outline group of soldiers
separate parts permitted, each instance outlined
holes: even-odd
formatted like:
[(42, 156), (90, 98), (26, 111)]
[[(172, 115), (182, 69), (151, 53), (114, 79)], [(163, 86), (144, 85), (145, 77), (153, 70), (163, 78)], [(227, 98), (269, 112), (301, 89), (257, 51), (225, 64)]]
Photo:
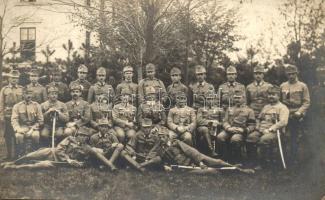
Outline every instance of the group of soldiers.
[(13, 69), (8, 78), (9, 84), (1, 89), (0, 96), (0, 116), (5, 128), (4, 133), (7, 151), (7, 160), (12, 161), (2, 165), (9, 168), (30, 167), (50, 167), (57, 163), (66, 163), (76, 166), (83, 166), (85, 162), (96, 158), (105, 166), (115, 171), (114, 163), (118, 157), (123, 159), (132, 166), (141, 171), (147, 167), (162, 164), (182, 166), (194, 165), (204, 168), (208, 166), (223, 166), (240, 168), (222, 160), (235, 163), (241, 162), (244, 158), (251, 162), (260, 164), (273, 159), (277, 145), (277, 131), (284, 135), (290, 135), (290, 158), (296, 162), (300, 135), (299, 128), (311, 102), (307, 86), (297, 79), (298, 70), (296, 66), (288, 65), (285, 70), (289, 80), (279, 87), (264, 81), (264, 67), (258, 66), (254, 68), (254, 82), (246, 86), (236, 81), (237, 73), (235, 66), (230, 66), (226, 69), (227, 81), (217, 89), (206, 81), (206, 69), (201, 65), (195, 66), (196, 81), (188, 87), (181, 82), (182, 73), (179, 68), (172, 68), (170, 73), (172, 84), (166, 88), (163, 82), (156, 77), (156, 66), (150, 63), (145, 66), (146, 77), (137, 84), (133, 82), (134, 69), (130, 66), (123, 67), (123, 80), (115, 89), (106, 82), (108, 72), (102, 66), (96, 70), (96, 83), (92, 84), (87, 81), (88, 69), (84, 64), (78, 67), (78, 79), (68, 85), (62, 81), (62, 73), (59, 69), (52, 72), (51, 82), (45, 86), (39, 84), (39, 72), (35, 68), (30, 71), (30, 83), (25, 87), (18, 85), (19, 71)]

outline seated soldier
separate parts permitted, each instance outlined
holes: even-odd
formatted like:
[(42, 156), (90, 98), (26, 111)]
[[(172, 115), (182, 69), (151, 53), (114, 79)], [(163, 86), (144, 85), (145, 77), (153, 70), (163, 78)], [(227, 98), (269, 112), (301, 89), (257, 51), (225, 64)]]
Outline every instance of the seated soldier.
[(140, 105), (138, 109), (137, 117), (139, 124), (142, 124), (144, 119), (148, 118), (151, 119), (154, 126), (158, 128), (162, 127), (166, 125), (166, 114), (163, 106), (159, 101), (154, 88), (149, 86), (150, 87), (145, 88), (146, 94), (145, 99)]
[(109, 161), (105, 163), (113, 171), (117, 169), (114, 165), (114, 162), (119, 156), (124, 147), (118, 140), (113, 129), (110, 129), (109, 122), (108, 118), (103, 118), (98, 120), (97, 124), (98, 132), (90, 137), (90, 145), (94, 151), (105, 156), (105, 157), (109, 157)]
[[(223, 116), (224, 112), (220, 104), (218, 105), (220, 106), (217, 105), (215, 100), (216, 100), (215, 96), (216, 96), (212, 90), (210, 90), (210, 92), (206, 94), (206, 104), (204, 107), (200, 107), (198, 110), (197, 117), (197, 126), (198, 126), (197, 130), (200, 137), (200, 138), (204, 139), (207, 145), (211, 156), (213, 157), (218, 155), (215, 151), (216, 149), (215, 142), (212, 142), (212, 139), (216, 141), (216, 137), (218, 132), (218, 128), (220, 128), (222, 119), (222, 114)], [(211, 138), (211, 136), (214, 136), (214, 138)]]
[(257, 157), (257, 144), (259, 144), (261, 152), (261, 156), (266, 159), (270, 159), (272, 155), (271, 156), (272, 150), (272, 145), (276, 144), (277, 136), (277, 131), (280, 131), (285, 128), (288, 122), (289, 112), (288, 108), (284, 104), (279, 101), (280, 94), (280, 90), (276, 85), (268, 89), (268, 96), (269, 104), (265, 105), (261, 112), (257, 118), (256, 130), (248, 135), (246, 140), (247, 144), (247, 151), (248, 157), (252, 160)]
[(42, 148), (23, 156), (16, 160), (12, 162), (6, 162), (1, 164), (2, 168), (9, 169), (13, 168), (16, 169), (25, 168), (29, 169), (40, 168), (52, 168), (58, 165), (66, 164), (77, 167), (81, 167), (84, 166), (84, 162), (87, 156), (87, 151), (82, 146), (87, 143), (89, 139), (89, 136), (84, 134), (78, 134), (74, 137), (70, 136), (66, 138), (59, 143), (57, 147), (53, 148)]
[(18, 102), (20, 103), (15, 104), (12, 110), (11, 122), (14, 132), (15, 130), (16, 146), (16, 156), (22, 156), (23, 154), (31, 152), (34, 149), (38, 149), (40, 134), (39, 130), (42, 125), (43, 127), (44, 120), (42, 112), (41, 107), (38, 103), (31, 100), (32, 98), (33, 92), (31, 88), (25, 88), (24, 93), (24, 101)]
[(139, 131), (136, 134), (136, 135), (135, 139), (129, 142), (127, 146), (126, 150), (128, 150), (129, 155), (133, 157), (138, 162), (143, 162), (150, 159), (155, 156), (153, 151), (152, 150), (155, 145), (159, 140), (158, 135), (158, 129), (152, 125), (152, 120), (148, 118), (145, 118), (141, 123), (141, 127)]
[(159, 134), (160, 139), (158, 144), (155, 149), (156, 156), (145, 162), (140, 164), (142, 168), (156, 164), (164, 164), (164, 168), (169, 171), (171, 170), (170, 165), (176, 165), (182, 167), (191, 166), (189, 165), (196, 166), (200, 166), (201, 169), (193, 172), (217, 172), (218, 170), (217, 168), (207, 169), (209, 167), (234, 167), (233, 169), (247, 173), (254, 173), (254, 170), (246, 169), (242, 169), (235, 165), (230, 164), (220, 159), (216, 159), (205, 155), (201, 153), (196, 149), (179, 140), (170, 138), (165, 134)]
[(116, 131), (117, 137), (122, 144), (126, 141), (124, 140), (130, 140), (134, 138), (136, 133), (135, 130), (136, 128), (135, 123), (136, 107), (129, 103), (130, 102), (129, 100), (132, 96), (132, 92), (127, 88), (126, 88), (121, 91), (121, 98), (122, 102), (118, 104), (116, 104), (113, 108), (112, 115), (114, 127), (115, 131)]
[(98, 130), (98, 125), (97, 123), (99, 119), (105, 118), (108, 120), (109, 124), (109, 125), (112, 129), (113, 124), (112, 115), (112, 105), (109, 101), (109, 98), (107, 94), (103, 93), (101, 94), (97, 94), (96, 97), (96, 101), (91, 104), (90, 107), (91, 118), (90, 123), (90, 127), (96, 130)]
[(82, 86), (77, 84), (72, 84), (70, 89), (71, 91), (72, 100), (66, 103), (69, 115), (69, 121), (66, 125), (66, 127), (64, 131), (64, 137), (74, 135), (78, 129), (79, 130), (83, 129), (86, 131), (90, 131), (84, 126), (89, 123), (91, 116), (90, 111), (90, 107), (88, 103), (89, 102), (84, 101), (81, 96), (82, 92)]
[(47, 146), (49, 145), (49, 138), (51, 137), (53, 129), (54, 117), (56, 118), (55, 125), (55, 138), (57, 138), (60, 142), (63, 138), (64, 127), (67, 122), (68, 122), (69, 118), (67, 107), (64, 103), (57, 100), (58, 96), (58, 88), (52, 86), (47, 89), (48, 91), (48, 97), (49, 99), (45, 102), (41, 104), (42, 110), (44, 117), (44, 127), (41, 132), (41, 137), (42, 145)]
[(233, 97), (234, 101), (234, 107), (229, 107), (226, 111), (224, 120), (223, 125), (224, 130), (218, 134), (217, 139), (220, 150), (223, 157), (229, 159), (229, 155), (228, 154), (231, 149), (231, 158), (236, 160), (241, 158), (241, 148), (245, 140), (246, 135), (254, 131), (255, 125), (255, 120), (254, 111), (245, 104), (244, 95), (242, 91), (236, 91)]
[(192, 146), (193, 146), (192, 134), (196, 127), (196, 116), (195, 112), (193, 108), (187, 106), (187, 98), (185, 93), (181, 92), (179, 92), (176, 96), (176, 107), (170, 109), (167, 120), (167, 124), (168, 126), (173, 132), (171, 136), (173, 138), (178, 138), (188, 144)]

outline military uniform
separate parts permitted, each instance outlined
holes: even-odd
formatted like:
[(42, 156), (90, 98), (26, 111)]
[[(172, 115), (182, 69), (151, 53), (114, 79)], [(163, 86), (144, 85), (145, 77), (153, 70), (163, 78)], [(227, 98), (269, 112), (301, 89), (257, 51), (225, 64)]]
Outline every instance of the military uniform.
[[(219, 90), (218, 91), (222, 94), (217, 94), (220, 95), (221, 95), (221, 103), (224, 109), (225, 109), (230, 106), (230, 107), (234, 107), (233, 98), (235, 91), (244, 91), (245, 93), (245, 86), (242, 84), (237, 82), (229, 83), (231, 82), (226, 82), (219, 86)], [(244, 97), (246, 100), (246, 96), (244, 92)]]
[[(241, 103), (237, 103), (234, 107), (229, 107), (226, 111), (224, 120), (223, 125), (224, 130), (218, 134), (217, 139), (219, 146), (220, 150), (225, 158), (229, 156), (229, 147), (228, 143), (230, 143), (231, 150), (232, 156), (237, 157), (241, 157), (241, 148), (245, 140), (245, 136), (253, 131), (255, 127), (255, 118), (254, 111), (250, 108), (244, 103), (244, 96), (242, 91), (236, 91), (234, 95), (234, 99), (237, 98), (242, 98)], [(241, 129), (239, 130), (235, 131), (231, 129), (237, 129)], [(238, 101), (240, 100), (235, 100)]]
[[(80, 96), (77, 98), (72, 100), (66, 103), (67, 108), (69, 115), (69, 121), (67, 124), (67, 126), (64, 131), (64, 137), (74, 134), (77, 130), (78, 128), (79, 132), (91, 131), (84, 128), (90, 121), (91, 117), (90, 106), (88, 102), (83, 100)], [(71, 93), (72, 91), (77, 90), (82, 91), (82, 86), (78, 85), (72, 85), (71, 88)]]
[(116, 90), (116, 97), (119, 97), (121, 95), (121, 91), (125, 88), (129, 88), (127, 89), (131, 90), (132, 94), (132, 98), (130, 103), (132, 103), (135, 107), (137, 104), (137, 97), (138, 85), (136, 83), (123, 81), (123, 82), (117, 85)]
[(70, 85), (77, 84), (81, 85), (83, 89), (82, 92), (82, 96), (83, 100), (87, 100), (88, 96), (89, 88), (91, 87), (91, 83), (86, 80), (82, 80), (78, 79), (76, 80), (71, 82), (69, 86), (70, 87), (72, 86)]
[[(80, 65), (78, 68), (78, 76), (79, 78), (76, 80), (71, 82), (69, 86), (70, 88), (72, 84), (77, 84), (82, 86), (82, 99), (86, 101), (88, 97), (88, 92), (91, 85), (91, 83), (86, 80), (86, 77), (88, 73), (88, 69), (87, 66), (83, 65)], [(85, 77), (82, 79), (80, 78), (81, 75)]]
[[(168, 126), (174, 133), (173, 137), (179, 138), (186, 143), (190, 145), (194, 145), (193, 144), (192, 134), (196, 127), (196, 117), (195, 110), (192, 108), (187, 106), (183, 107), (177, 107), (177, 106), (169, 110), (167, 121)], [(185, 129), (180, 131), (179, 128), (183, 129)]]
[[(216, 105), (207, 105), (204, 107), (202, 107), (198, 109), (197, 116), (197, 130), (200, 136), (204, 138), (207, 143), (209, 149), (212, 156), (216, 156), (215, 152), (214, 151), (215, 146), (213, 147), (211, 135), (211, 131), (213, 136), (214, 135), (216, 137), (218, 127), (222, 124), (222, 120), (224, 115), (224, 113), (223, 109)], [(212, 138), (215, 140), (217, 138)]]
[[(169, 107), (170, 108), (175, 106), (176, 102), (176, 94), (180, 92), (182, 92), (188, 95), (188, 87), (184, 85), (184, 84), (179, 81), (180, 82), (174, 82), (170, 85), (167, 88), (167, 92), (169, 99), (170, 102), (167, 102)], [(181, 72), (180, 69), (176, 68), (172, 68), (170, 74), (172, 76), (176, 75), (181, 76)]]
[[(23, 100), (23, 87), (18, 85), (12, 85), (10, 82), (8, 85), (3, 87), (0, 92), (0, 121), (4, 122), (3, 131), (6, 144), (7, 152), (7, 157), (12, 159), (15, 155), (15, 150), (14, 152), (15, 144), (15, 133), (12, 127), (11, 122), (12, 109), (14, 105)], [(18, 78), (19, 77), (19, 73), (17, 70), (13, 70), (9, 76), (14, 77)]]
[(271, 84), (264, 81), (258, 83), (255, 81), (247, 86), (246, 92), (247, 94), (247, 105), (251, 107), (254, 111), (256, 116), (258, 116), (263, 107), (267, 104), (268, 104), (267, 93), (268, 89), (273, 86)]
[[(282, 83), (280, 87), (281, 89), (281, 99), (283, 103), (287, 106), (290, 112), (289, 118), (288, 129), (290, 133), (291, 149), (291, 155), (292, 161), (296, 161), (297, 157), (299, 138), (303, 136), (303, 131), (304, 129), (302, 121), (304, 116), (305, 116), (307, 111), (310, 106), (310, 97), (308, 88), (305, 83), (298, 81), (296, 77), (295, 80), (291, 82), (289, 81)], [(298, 74), (297, 67), (293, 65), (289, 65), (286, 70), (287, 75), (294, 74)], [(307, 138), (303, 139), (306, 140)]]
[[(15, 133), (17, 148), (17, 155), (22, 154), (26, 151), (31, 151), (32, 148), (36, 148), (39, 143), (40, 134), (39, 127), (43, 125), (44, 121), (41, 106), (36, 102), (32, 101), (28, 102), (23, 100), (22, 102), (18, 103), (13, 107), (11, 119), (12, 126), (16, 134)], [(28, 146), (23, 147), (22, 145), (27, 145), (26, 139), (31, 139), (32, 147), (26, 147)], [(31, 90), (27, 92), (32, 92)]]
[[(51, 137), (53, 127), (53, 123), (54, 117), (56, 117), (55, 130), (55, 134), (56, 138), (58, 138), (62, 139), (64, 131), (65, 124), (69, 121), (69, 116), (66, 104), (57, 100), (53, 102), (49, 100), (41, 104), (42, 111), (44, 116), (44, 127), (41, 132), (41, 137), (45, 145), (49, 142), (49, 138)], [(54, 92), (58, 92), (58, 88), (49, 88), (49, 93)], [(53, 108), (52, 109), (54, 108), (59, 111), (55, 115), (54, 112), (49, 112), (49, 109)]]
[(68, 88), (67, 84), (66, 84), (62, 82), (56, 82), (52, 81), (54, 82), (49, 83), (47, 87), (47, 88), (51, 87), (55, 87), (58, 88), (59, 91), (58, 96), (58, 100), (65, 103), (66, 102), (71, 99), (70, 96), (69, 92), (69, 88)]
[[(125, 141), (125, 137), (129, 140), (133, 139), (135, 136), (135, 132), (136, 114), (137, 110), (135, 106), (126, 102), (122, 102), (120, 103), (115, 105), (112, 112), (113, 122), (115, 126), (115, 130), (118, 138), (121, 143)], [(123, 89), (121, 93), (122, 96), (127, 95), (131, 96), (131, 91), (127, 89)]]
[(143, 162), (147, 160), (149, 160), (155, 157), (156, 156), (156, 152), (154, 149), (158, 144), (160, 140), (158, 134), (154, 130), (152, 124), (152, 120), (150, 119), (144, 119), (146, 120), (142, 121), (141, 126), (142, 128), (137, 132), (135, 137), (134, 140), (130, 141), (129, 142), (127, 146), (128, 151), (131, 156), (135, 156), (137, 161), (139, 162)]
[(47, 92), (45, 87), (38, 83), (38, 79), (39, 73), (37, 69), (32, 69), (30, 73), (30, 75), (31, 83), (26, 86), (26, 87), (31, 89), (33, 91), (33, 95), (32, 100), (38, 102), (40, 104), (46, 101), (47, 99)]
[(105, 93), (110, 96), (109, 97), (110, 102), (113, 102), (114, 96), (115, 98), (115, 93), (113, 87), (111, 85), (104, 83), (97, 82), (89, 88), (88, 98), (88, 102), (91, 103), (95, 101), (96, 97), (96, 95), (104, 93)]
[[(262, 155), (262, 157), (270, 157), (272, 152), (272, 145), (276, 145), (277, 135), (278, 130), (283, 133), (286, 126), (288, 122), (289, 112), (288, 108), (283, 104), (279, 101), (274, 103), (265, 105), (257, 118), (256, 130), (248, 135), (246, 140), (247, 144), (247, 152), (248, 158), (253, 159), (257, 158), (257, 144), (261, 145), (260, 146), (260, 152)], [(280, 94), (280, 89), (274, 86), (268, 90), (268, 93), (276, 93)]]
[[(191, 91), (193, 96), (192, 95), (193, 108), (197, 109), (200, 107), (206, 106), (205, 105), (205, 98), (208, 93), (215, 92), (214, 86), (212, 84), (208, 83), (204, 80), (200, 82), (198, 80), (196, 83), (190, 84), (189, 88), (190, 88)], [(206, 69), (203, 66), (199, 65), (197, 66), (196, 67), (196, 76), (201, 75), (199, 74), (204, 74), (205, 77), (206, 73)]]
[(109, 101), (107, 95), (103, 94), (101, 95), (100, 96), (100, 100), (98, 101), (93, 102), (90, 106), (91, 115), (90, 126), (95, 129), (99, 128), (98, 127), (98, 120), (105, 118), (108, 119), (108, 122), (111, 127), (113, 126), (112, 117), (112, 103), (109, 103)]
[[(147, 77), (143, 79), (139, 82), (138, 89), (139, 100), (141, 104), (145, 99), (146, 94), (145, 92), (147, 87), (153, 87), (155, 88), (155, 92), (157, 96), (161, 102), (165, 102), (167, 95), (166, 89), (162, 81), (156, 78), (152, 78), (152, 79)], [(155, 67), (153, 64), (149, 63), (146, 67), (146, 72), (151, 71), (155, 71)]]

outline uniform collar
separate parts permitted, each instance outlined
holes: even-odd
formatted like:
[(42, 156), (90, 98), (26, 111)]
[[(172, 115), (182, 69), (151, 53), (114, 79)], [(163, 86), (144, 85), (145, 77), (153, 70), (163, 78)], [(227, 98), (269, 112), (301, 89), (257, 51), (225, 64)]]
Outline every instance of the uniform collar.
[(79, 106), (78, 105), (80, 104), (81, 100), (79, 97), (77, 100), (72, 100), (72, 104), (75, 105)]
[(102, 87), (105, 85), (107, 84), (104, 82), (102, 83), (98, 81), (97, 80), (96, 85)]
[(14, 85), (10, 83), (8, 85), (9, 88), (18, 88), (18, 84)]
[(181, 82), (174, 82), (176, 83), (172, 83), (172, 87), (175, 87), (181, 85)]
[(232, 86), (236, 86), (237, 84), (237, 82), (235, 80), (233, 83), (227, 82), (227, 84), (229, 87)]
[(22, 102), (26, 105), (30, 105), (34, 102), (31, 101), (29, 102), (25, 101), (24, 101)]
[(265, 82), (263, 79), (258, 85), (257, 81), (254, 81), (254, 85), (257, 86), (262, 86)]
[(204, 81), (201, 83), (197, 82), (197, 85), (200, 86), (204, 86), (206, 83), (206, 81)]

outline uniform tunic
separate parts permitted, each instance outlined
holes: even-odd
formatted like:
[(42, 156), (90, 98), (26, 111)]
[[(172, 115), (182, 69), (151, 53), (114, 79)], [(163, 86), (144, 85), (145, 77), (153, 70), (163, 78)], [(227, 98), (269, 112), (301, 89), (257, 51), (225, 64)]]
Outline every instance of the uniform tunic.
[(272, 87), (273, 86), (269, 83), (263, 81), (259, 83), (258, 83), (255, 81), (247, 86), (246, 90), (247, 96), (247, 105), (251, 107), (254, 110), (255, 116), (258, 116), (262, 109), (267, 103), (268, 105), (268, 89)]
[(104, 93), (109, 95), (109, 101), (112, 102), (113, 102), (115, 95), (115, 93), (113, 87), (110, 85), (105, 83), (103, 84), (99, 82), (98, 82), (91, 86), (90, 86), (88, 94), (88, 98), (87, 98), (89, 103), (91, 103), (95, 101), (96, 99), (96, 95)]
[(228, 82), (221, 84), (218, 91), (219, 91), (222, 93), (217, 95), (221, 95), (221, 99), (222, 101), (221, 103), (224, 108), (230, 107), (234, 106), (233, 98), (235, 91), (242, 91), (244, 96), (245, 101), (246, 100), (245, 87), (243, 84), (236, 82), (232, 83)]
[(38, 83), (35, 84), (31, 83), (27, 85), (27, 88), (32, 89), (33, 93), (32, 100), (38, 102), (40, 104), (46, 101), (47, 99), (47, 92), (45, 87)]
[(208, 93), (211, 93), (211, 91), (215, 92), (215, 90), (212, 84), (208, 83), (204, 81), (204, 82), (201, 83), (197, 82), (192, 84), (191, 83), (189, 87), (191, 91), (193, 96), (192, 95), (193, 103), (193, 108), (197, 109), (200, 107), (206, 106), (205, 105), (205, 98)]
[(170, 102), (169, 102), (170, 104), (169, 105), (170, 107), (174, 107), (176, 103), (176, 94), (181, 93), (179, 92), (185, 93), (188, 97), (188, 87), (186, 86), (182, 83), (173, 83), (167, 87), (167, 93), (169, 97)]
[(80, 128), (80, 127), (85, 125), (89, 122), (91, 118), (90, 107), (88, 103), (80, 98), (77, 101), (73, 100), (70, 101), (66, 103), (69, 115), (69, 121), (71, 122), (75, 122), (78, 127)]
[(59, 92), (58, 93), (58, 100), (65, 103), (66, 102), (71, 99), (70, 96), (69, 89), (67, 85), (65, 83), (61, 82), (52, 82), (48, 84), (47, 88), (51, 87), (55, 87), (58, 88)]
[(164, 98), (168, 97), (167, 96), (166, 88), (165, 87), (162, 81), (156, 78), (151, 79), (147, 78), (144, 78), (146, 79), (142, 79), (139, 83), (138, 88), (139, 99), (140, 103), (144, 101), (146, 93), (145, 92), (147, 87), (154, 87), (157, 97)]

